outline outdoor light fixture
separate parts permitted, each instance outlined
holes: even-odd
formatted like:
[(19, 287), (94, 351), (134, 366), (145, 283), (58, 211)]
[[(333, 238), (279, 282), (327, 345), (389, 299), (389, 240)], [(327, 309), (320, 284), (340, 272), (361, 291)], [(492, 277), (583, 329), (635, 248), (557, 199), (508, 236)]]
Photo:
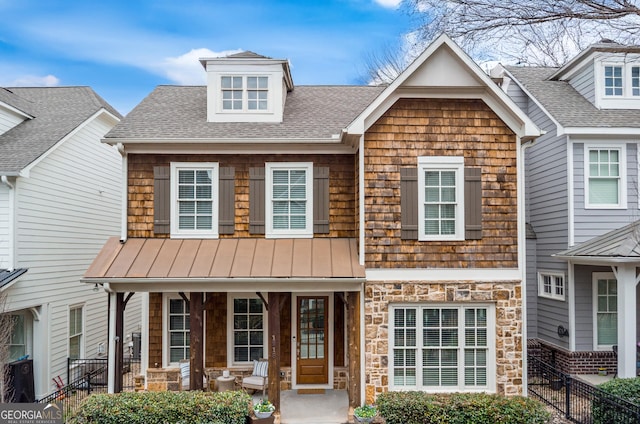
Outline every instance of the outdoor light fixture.
[(99, 290), (99, 288), (97, 283), (96, 282), (92, 290), (95, 292), (98, 292)]

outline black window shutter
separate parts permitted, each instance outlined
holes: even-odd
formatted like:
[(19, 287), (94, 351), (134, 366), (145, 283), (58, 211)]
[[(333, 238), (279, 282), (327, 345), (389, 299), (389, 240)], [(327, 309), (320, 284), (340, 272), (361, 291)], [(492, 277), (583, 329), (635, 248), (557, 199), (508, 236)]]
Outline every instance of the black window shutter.
[(329, 234), (329, 213), (330, 209), (329, 200), (329, 167), (314, 167), (313, 172), (313, 220), (314, 228), (313, 232), (319, 234)]
[(235, 167), (221, 167), (219, 170), (219, 197), (218, 201), (219, 205), (219, 209), (218, 230), (219, 234), (234, 234), (235, 226)]
[(400, 168), (401, 188), (401, 239), (414, 240), (418, 240), (418, 172), (417, 167), (412, 167), (408, 168)]
[(154, 234), (170, 234), (170, 166), (154, 166)]
[(470, 240), (477, 240), (482, 239), (482, 198), (481, 175), (481, 168), (465, 168), (464, 198), (465, 202), (465, 239)]
[(263, 167), (249, 168), (249, 230), (250, 234), (265, 234), (265, 168)]

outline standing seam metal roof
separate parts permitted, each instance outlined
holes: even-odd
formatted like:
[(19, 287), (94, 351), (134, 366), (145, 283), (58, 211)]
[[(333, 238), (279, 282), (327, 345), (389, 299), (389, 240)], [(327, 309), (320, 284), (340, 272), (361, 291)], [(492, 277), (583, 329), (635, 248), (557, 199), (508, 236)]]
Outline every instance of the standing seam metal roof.
[(105, 109), (117, 117), (122, 118), (119, 113), (89, 87), (21, 87), (6, 89), (16, 97), (5, 95), (3, 100), (20, 110), (29, 109), (28, 113), (35, 117), (24, 121), (8, 131), (0, 135), (0, 174), (16, 174), (44, 153), (72, 131), (101, 109)]

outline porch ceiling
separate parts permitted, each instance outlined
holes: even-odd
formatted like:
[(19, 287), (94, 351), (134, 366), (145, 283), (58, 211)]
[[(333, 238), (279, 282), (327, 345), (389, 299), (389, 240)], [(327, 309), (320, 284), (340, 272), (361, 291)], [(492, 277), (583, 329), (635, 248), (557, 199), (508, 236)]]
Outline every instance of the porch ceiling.
[(169, 280), (176, 281), (226, 281), (254, 279), (258, 281), (279, 279), (330, 280), (365, 279), (365, 267), (359, 264), (356, 239), (341, 238), (285, 239), (232, 238), (224, 239), (182, 239), (132, 238), (122, 243), (114, 236), (108, 240), (83, 277), (84, 282), (111, 283), (121, 281), (134, 281), (145, 282)]

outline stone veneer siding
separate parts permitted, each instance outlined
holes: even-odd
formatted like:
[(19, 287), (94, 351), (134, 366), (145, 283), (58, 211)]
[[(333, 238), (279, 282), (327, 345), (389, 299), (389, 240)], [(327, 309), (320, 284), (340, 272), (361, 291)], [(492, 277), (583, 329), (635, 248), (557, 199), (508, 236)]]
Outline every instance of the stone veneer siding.
[(454, 281), (440, 282), (403, 282), (383, 281), (375, 282), (371, 281), (366, 283), (365, 292), (365, 308), (364, 321), (366, 342), (365, 347), (366, 399), (367, 403), (373, 403), (379, 394), (389, 390), (389, 305), (395, 303), (405, 303), (418, 302), (422, 304), (451, 302), (457, 305), (465, 303), (495, 303), (496, 325), (496, 353), (496, 393), (509, 396), (522, 394), (523, 363), (522, 352), (522, 308), (521, 285), (519, 281), (505, 282), (458, 282)]

